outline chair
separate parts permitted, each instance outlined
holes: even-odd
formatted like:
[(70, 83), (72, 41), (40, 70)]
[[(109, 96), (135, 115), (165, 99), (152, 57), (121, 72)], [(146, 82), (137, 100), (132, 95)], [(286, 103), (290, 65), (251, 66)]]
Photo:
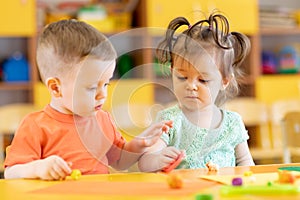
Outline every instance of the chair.
[[(300, 111), (300, 99), (281, 99), (283, 100), (278, 100), (274, 102), (271, 104), (270, 115), (270, 122), (271, 132), (273, 140), (272, 142), (274, 150), (275, 149), (281, 149), (283, 152), (283, 142), (282, 144), (283, 139), (282, 126), (282, 121), (287, 113), (295, 111)], [(286, 160), (284, 160), (284, 162), (289, 162)]]
[(255, 140), (254, 143), (249, 145), (250, 151), (254, 160), (258, 161), (258, 160), (282, 158), (282, 151), (274, 149), (272, 145), (272, 136), (269, 129), (269, 110), (267, 105), (253, 97), (238, 97), (230, 101), (225, 104), (225, 109), (239, 113), (243, 119), (244, 123), (248, 130), (251, 142), (253, 142), (253, 138)]
[(282, 130), (283, 136), (282, 134), (283, 140), (282, 140), (284, 155), (284, 163), (291, 163), (292, 161), (292, 157), (295, 156), (300, 156), (300, 111), (292, 111), (294, 112), (290, 112), (286, 113), (286, 114), (282, 120)]
[(27, 114), (32, 112), (36, 110), (36, 108), (33, 104), (27, 103), (12, 103), (14, 104), (9, 104), (1, 106), (0, 107), (0, 117), (1, 121), (0, 126), (0, 160), (1, 166), (0, 171), (3, 171), (3, 167), (2, 163), (4, 162), (4, 154), (6, 146), (6, 144), (4, 144), (4, 138), (6, 135), (13, 136), (15, 131), (19, 125), (21, 121)]

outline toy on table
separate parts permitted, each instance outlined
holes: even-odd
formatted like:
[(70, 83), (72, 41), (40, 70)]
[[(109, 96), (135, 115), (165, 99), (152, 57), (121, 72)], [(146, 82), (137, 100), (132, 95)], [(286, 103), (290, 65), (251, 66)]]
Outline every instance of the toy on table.
[(172, 163), (168, 166), (162, 169), (162, 172), (168, 173), (174, 169), (180, 164), (184, 157), (184, 153), (182, 152), (173, 163)]
[(72, 170), (72, 171), (70, 175), (73, 180), (78, 180), (81, 176), (81, 171), (79, 169), (76, 169)]
[(168, 175), (167, 180), (169, 187), (173, 189), (179, 189), (183, 187), (183, 181), (182, 177), (178, 174), (174, 173), (173, 175), (172, 173)]
[(210, 162), (206, 163), (206, 167), (207, 167), (209, 171), (216, 171), (214, 172), (219, 171), (219, 166), (218, 165), (213, 163), (214, 162), (208, 161)]
[(249, 194), (268, 195), (288, 194), (297, 194), (300, 192), (300, 188), (298, 186), (283, 184), (278, 184), (274, 185), (259, 185), (239, 186), (221, 186), (221, 191), (220, 189), (221, 195), (245, 195)]
[(211, 194), (198, 194), (197, 196), (196, 194), (195, 200), (213, 200), (213, 195)]
[(233, 178), (232, 181), (232, 185), (235, 186), (239, 186), (243, 185), (243, 179), (239, 177), (235, 178)]
[(300, 178), (300, 175), (298, 174), (293, 173), (292, 171), (284, 170), (279, 170), (278, 173), (278, 183), (283, 183), (294, 184), (296, 180)]

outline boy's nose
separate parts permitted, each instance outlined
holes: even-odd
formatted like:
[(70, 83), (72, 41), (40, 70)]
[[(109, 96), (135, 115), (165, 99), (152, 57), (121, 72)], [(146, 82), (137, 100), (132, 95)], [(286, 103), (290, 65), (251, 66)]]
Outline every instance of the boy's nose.
[(95, 99), (98, 100), (102, 100), (100, 99), (106, 98), (107, 94), (107, 92), (103, 89), (99, 89), (97, 92)]

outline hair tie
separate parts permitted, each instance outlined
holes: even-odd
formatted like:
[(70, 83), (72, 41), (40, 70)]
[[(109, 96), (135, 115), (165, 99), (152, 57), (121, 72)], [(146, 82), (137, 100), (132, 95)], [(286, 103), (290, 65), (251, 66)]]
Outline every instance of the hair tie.
[(212, 30), (212, 24), (209, 24), (209, 30), (213, 31)]
[(192, 27), (189, 23), (188, 28), (189, 29)]

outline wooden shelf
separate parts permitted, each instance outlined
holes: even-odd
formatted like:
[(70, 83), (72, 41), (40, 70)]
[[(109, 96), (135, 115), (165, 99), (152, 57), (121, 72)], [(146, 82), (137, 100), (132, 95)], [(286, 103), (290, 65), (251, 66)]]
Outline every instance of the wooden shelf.
[(297, 35), (299, 34), (300, 36), (300, 27), (298, 28), (261, 28), (260, 30), (260, 34), (263, 36), (280, 35)]
[(9, 83), (5, 82), (0, 82), (0, 90), (32, 90), (32, 84), (29, 82), (13, 82)]

